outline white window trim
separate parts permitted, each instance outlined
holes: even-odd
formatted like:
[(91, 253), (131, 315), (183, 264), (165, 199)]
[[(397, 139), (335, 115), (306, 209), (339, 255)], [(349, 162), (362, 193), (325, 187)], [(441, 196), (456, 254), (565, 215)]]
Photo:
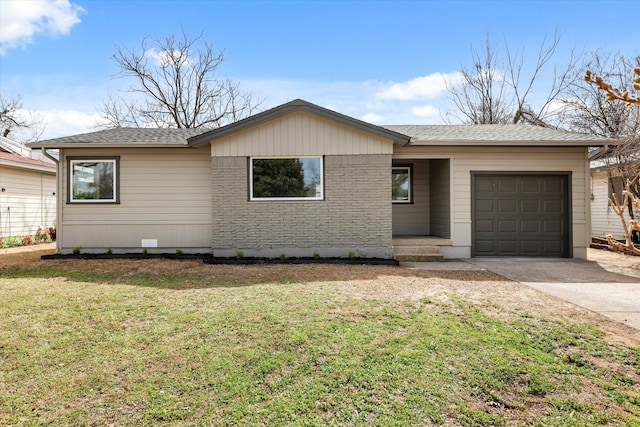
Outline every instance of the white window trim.
[[(324, 167), (323, 156), (256, 156), (249, 158), (249, 200), (252, 201), (320, 201), (324, 200)], [(316, 197), (274, 197), (266, 198), (254, 197), (253, 192), (253, 160), (268, 159), (290, 159), (288, 158), (299, 159), (318, 159), (320, 166), (320, 196)]]
[(392, 166), (392, 173), (394, 169), (395, 170), (406, 170), (408, 177), (408, 191), (407, 200), (396, 200), (392, 199), (392, 203), (397, 204), (409, 204), (413, 203), (412, 196), (412, 166)]
[[(117, 157), (102, 158), (98, 157), (91, 158), (69, 158), (69, 168), (68, 173), (69, 177), (68, 184), (68, 202), (71, 203), (89, 204), (96, 203), (98, 204), (103, 203), (119, 203), (119, 185), (118, 187), (119, 162)], [(93, 163), (91, 162), (100, 163), (113, 163), (113, 197), (109, 199), (74, 199), (74, 184), (73, 177), (74, 165), (81, 163)]]

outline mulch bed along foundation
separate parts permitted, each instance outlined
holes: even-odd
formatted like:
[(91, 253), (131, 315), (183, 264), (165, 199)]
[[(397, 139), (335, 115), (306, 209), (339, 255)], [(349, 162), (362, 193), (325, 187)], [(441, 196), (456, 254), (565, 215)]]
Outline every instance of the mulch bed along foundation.
[(201, 259), (204, 263), (211, 264), (226, 265), (279, 264), (346, 264), (389, 265), (396, 266), (400, 263), (394, 259), (372, 258), (347, 258), (331, 257), (323, 258), (303, 257), (275, 258), (241, 257), (214, 257), (209, 254), (205, 254), (199, 253), (195, 254), (141, 253), (108, 254), (104, 253), (87, 253), (83, 254), (51, 254), (40, 256), (44, 260), (69, 259), (133, 259), (137, 260), (144, 259), (196, 260)]

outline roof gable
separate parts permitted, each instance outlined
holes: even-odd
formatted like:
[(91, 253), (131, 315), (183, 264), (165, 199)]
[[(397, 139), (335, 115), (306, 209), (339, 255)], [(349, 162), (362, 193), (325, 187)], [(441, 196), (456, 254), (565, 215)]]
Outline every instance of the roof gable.
[(342, 124), (353, 127), (365, 132), (371, 133), (377, 136), (389, 139), (395, 142), (404, 144), (408, 142), (409, 138), (401, 133), (365, 122), (299, 99), (290, 102), (222, 127), (191, 138), (189, 142), (192, 145), (197, 145), (209, 142), (213, 139), (219, 138), (230, 134), (282, 116), (295, 111), (305, 111)]

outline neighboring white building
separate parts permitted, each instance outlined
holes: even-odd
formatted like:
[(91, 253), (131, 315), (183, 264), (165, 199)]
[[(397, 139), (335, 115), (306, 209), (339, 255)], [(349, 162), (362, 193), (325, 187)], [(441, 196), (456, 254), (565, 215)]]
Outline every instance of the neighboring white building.
[(0, 137), (0, 238), (12, 236), (31, 235), (35, 233), (39, 227), (55, 227), (56, 213), (56, 169), (55, 164), (42, 158), (39, 152), (32, 151), (30, 148), (4, 137)]
[[(614, 239), (621, 240), (625, 239), (625, 236), (620, 218), (610, 207), (609, 200), (615, 192), (618, 196), (620, 203), (622, 203), (622, 191), (624, 187), (623, 179), (615, 173), (615, 169), (611, 172), (606, 171), (608, 168), (602, 159), (591, 162), (591, 231), (593, 237), (604, 238), (610, 233)], [(640, 209), (635, 209), (635, 214), (636, 218), (640, 218)], [(630, 219), (627, 213), (624, 218), (628, 221)]]

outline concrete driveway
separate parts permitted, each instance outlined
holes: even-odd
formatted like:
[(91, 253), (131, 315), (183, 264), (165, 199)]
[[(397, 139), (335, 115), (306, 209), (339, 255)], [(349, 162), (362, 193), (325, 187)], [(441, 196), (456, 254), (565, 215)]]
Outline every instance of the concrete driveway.
[(442, 270), (487, 270), (596, 312), (634, 328), (640, 331), (640, 257), (628, 256), (602, 250), (588, 249), (588, 260), (531, 258), (478, 258), (448, 261), (440, 263), (405, 263), (410, 268)]
[(488, 258), (475, 258), (466, 261), (478, 267), (488, 270), (583, 307), (587, 308), (634, 328), (640, 330), (640, 258), (599, 250), (589, 249), (588, 260), (564, 259)]

